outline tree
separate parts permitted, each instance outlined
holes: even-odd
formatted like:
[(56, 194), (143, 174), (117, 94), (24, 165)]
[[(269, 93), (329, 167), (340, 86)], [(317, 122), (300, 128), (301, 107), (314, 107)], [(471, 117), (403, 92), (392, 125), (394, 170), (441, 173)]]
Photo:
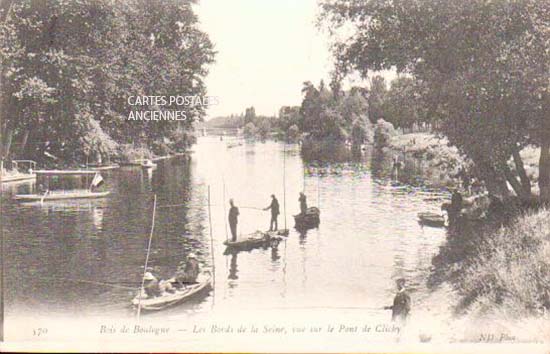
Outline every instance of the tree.
[(255, 121), (256, 117), (255, 108), (253, 107), (249, 107), (251, 108), (246, 108), (244, 118), (244, 124), (252, 123)]
[(183, 108), (174, 106), (140, 106), (141, 110), (185, 109), (188, 119), (180, 122), (164, 121), (154, 123), (127, 121), (129, 111), (135, 109), (127, 104), (129, 95), (204, 95), (206, 90), (203, 80), (214, 55), (212, 45), (206, 34), (198, 30), (198, 22), (192, 8), (193, 0), (176, 0), (167, 2), (158, 0), (127, 0), (114, 2), (106, 0), (55, 0), (35, 1), (26, 0), (9, 2), (0, 8), (0, 59), (1, 65), (0, 112), (2, 119), (2, 157), (17, 154), (40, 160), (46, 147), (66, 162), (79, 161), (113, 143), (143, 143), (153, 148), (159, 140), (169, 139), (173, 145), (183, 135), (175, 132), (180, 128), (190, 131), (192, 122), (204, 116), (204, 107), (197, 105)]
[(372, 123), (378, 122), (376, 121), (385, 117), (384, 112), (384, 102), (386, 98), (387, 92), (386, 83), (384, 77), (377, 75), (370, 80), (370, 88), (368, 98), (368, 116)]
[(391, 82), (391, 86), (386, 95), (385, 101), (383, 105), (383, 110), (385, 119), (390, 122), (396, 127), (406, 129), (412, 128), (416, 123), (427, 122), (425, 106), (421, 99), (421, 92), (417, 81), (409, 77), (399, 77)]
[[(440, 130), (455, 145), (474, 162), (479, 176), (484, 179), (491, 194), (503, 196), (509, 195), (508, 182), (522, 199), (530, 199), (531, 184), (525, 173), (519, 150), (528, 143), (540, 146), (539, 184), (542, 202), (550, 202), (550, 123), (545, 113), (549, 109), (550, 49), (550, 2), (531, 0), (517, 1), (507, 0), (490, 2), (482, 0), (454, 2), (408, 0), (372, 0), (360, 1), (324, 0), (320, 5), (322, 9), (321, 21), (335, 33), (335, 28), (354, 28), (352, 35), (344, 40), (335, 39), (334, 52), (340, 72), (346, 73), (357, 70), (365, 77), (370, 70), (392, 69), (412, 75), (423, 87), (422, 98), (426, 104), (430, 119), (437, 122)], [(507, 163), (511, 158), (515, 168), (511, 169)]]

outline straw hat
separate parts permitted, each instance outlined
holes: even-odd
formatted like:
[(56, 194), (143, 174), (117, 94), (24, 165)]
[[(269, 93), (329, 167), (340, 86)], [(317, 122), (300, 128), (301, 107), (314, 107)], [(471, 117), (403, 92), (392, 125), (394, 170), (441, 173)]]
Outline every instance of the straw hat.
[(144, 280), (148, 281), (153, 280), (155, 280), (156, 279), (152, 273), (150, 272), (146, 272), (144, 275)]

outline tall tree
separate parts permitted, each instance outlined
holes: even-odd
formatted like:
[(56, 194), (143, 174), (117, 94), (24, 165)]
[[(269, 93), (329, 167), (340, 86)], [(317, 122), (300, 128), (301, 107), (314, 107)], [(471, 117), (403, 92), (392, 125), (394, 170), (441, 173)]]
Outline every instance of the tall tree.
[[(549, 1), (529, 0), (516, 1), (510, 0), (496, 1), (474, 0), (463, 2), (428, 0), (324, 0), (321, 4), (323, 22), (333, 30), (344, 27), (353, 29), (350, 37), (341, 41), (335, 36), (335, 55), (342, 73), (357, 70), (365, 77), (370, 70), (392, 69), (410, 74), (424, 86), (423, 99), (427, 104), (431, 116), (439, 122), (438, 126), (451, 142), (474, 161), (480, 176), (484, 179), (491, 193), (504, 196), (509, 194), (507, 182), (513, 187), (516, 194), (526, 199), (530, 197), (530, 180), (526, 178), (519, 150), (528, 143), (535, 144), (541, 148), (539, 172), (539, 184), (542, 202), (550, 202), (550, 132), (548, 118), (550, 67), (550, 5)], [(508, 160), (513, 157), (515, 169), (509, 169)]]

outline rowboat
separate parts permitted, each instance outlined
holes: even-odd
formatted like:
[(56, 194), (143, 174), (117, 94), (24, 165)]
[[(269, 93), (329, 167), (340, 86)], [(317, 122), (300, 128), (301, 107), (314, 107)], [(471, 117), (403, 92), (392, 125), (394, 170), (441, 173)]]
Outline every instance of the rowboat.
[(88, 190), (77, 190), (73, 191), (69, 191), (59, 192), (49, 191), (43, 194), (18, 194), (13, 197), (14, 200), (21, 201), (46, 201), (57, 200), (72, 199), (95, 198), (100, 198), (105, 197), (111, 193), (109, 191), (97, 192), (92, 192)]
[(179, 289), (172, 293), (166, 293), (160, 296), (150, 298), (143, 292), (139, 293), (132, 301), (132, 305), (137, 308), (140, 307), (142, 311), (159, 311), (171, 307), (182, 304), (201, 295), (206, 295), (212, 286), (212, 277), (210, 272), (204, 272), (199, 275), (197, 283), (184, 286), (183, 288)]
[(430, 212), (423, 212), (416, 214), (418, 215), (419, 223), (422, 225), (433, 227), (445, 227), (445, 219), (443, 215), (438, 214)]
[(88, 164), (87, 167), (92, 171), (100, 171), (111, 170), (115, 169), (120, 168), (120, 165), (118, 164), (103, 165), (99, 164)]
[(295, 223), (295, 229), (307, 229), (314, 228), (318, 226), (320, 222), (320, 210), (316, 207), (311, 207), (307, 209), (305, 214), (300, 214), (294, 215)]
[(240, 239), (233, 241), (227, 240), (222, 243), (227, 246), (226, 252), (233, 251), (250, 250), (255, 248), (264, 247), (276, 247), (282, 239), (282, 236), (288, 236), (288, 229), (283, 229), (285, 230), (269, 231), (265, 232), (261, 231), (257, 231), (251, 234), (245, 236), (245, 238)]

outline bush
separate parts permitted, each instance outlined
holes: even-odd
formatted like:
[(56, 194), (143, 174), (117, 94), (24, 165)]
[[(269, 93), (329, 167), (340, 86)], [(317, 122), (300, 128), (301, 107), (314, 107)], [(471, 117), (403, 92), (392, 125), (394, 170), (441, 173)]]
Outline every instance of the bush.
[(382, 119), (379, 119), (376, 124), (374, 131), (374, 143), (375, 147), (380, 148), (386, 147), (390, 146), (391, 138), (397, 134), (396, 130), (392, 124)]

